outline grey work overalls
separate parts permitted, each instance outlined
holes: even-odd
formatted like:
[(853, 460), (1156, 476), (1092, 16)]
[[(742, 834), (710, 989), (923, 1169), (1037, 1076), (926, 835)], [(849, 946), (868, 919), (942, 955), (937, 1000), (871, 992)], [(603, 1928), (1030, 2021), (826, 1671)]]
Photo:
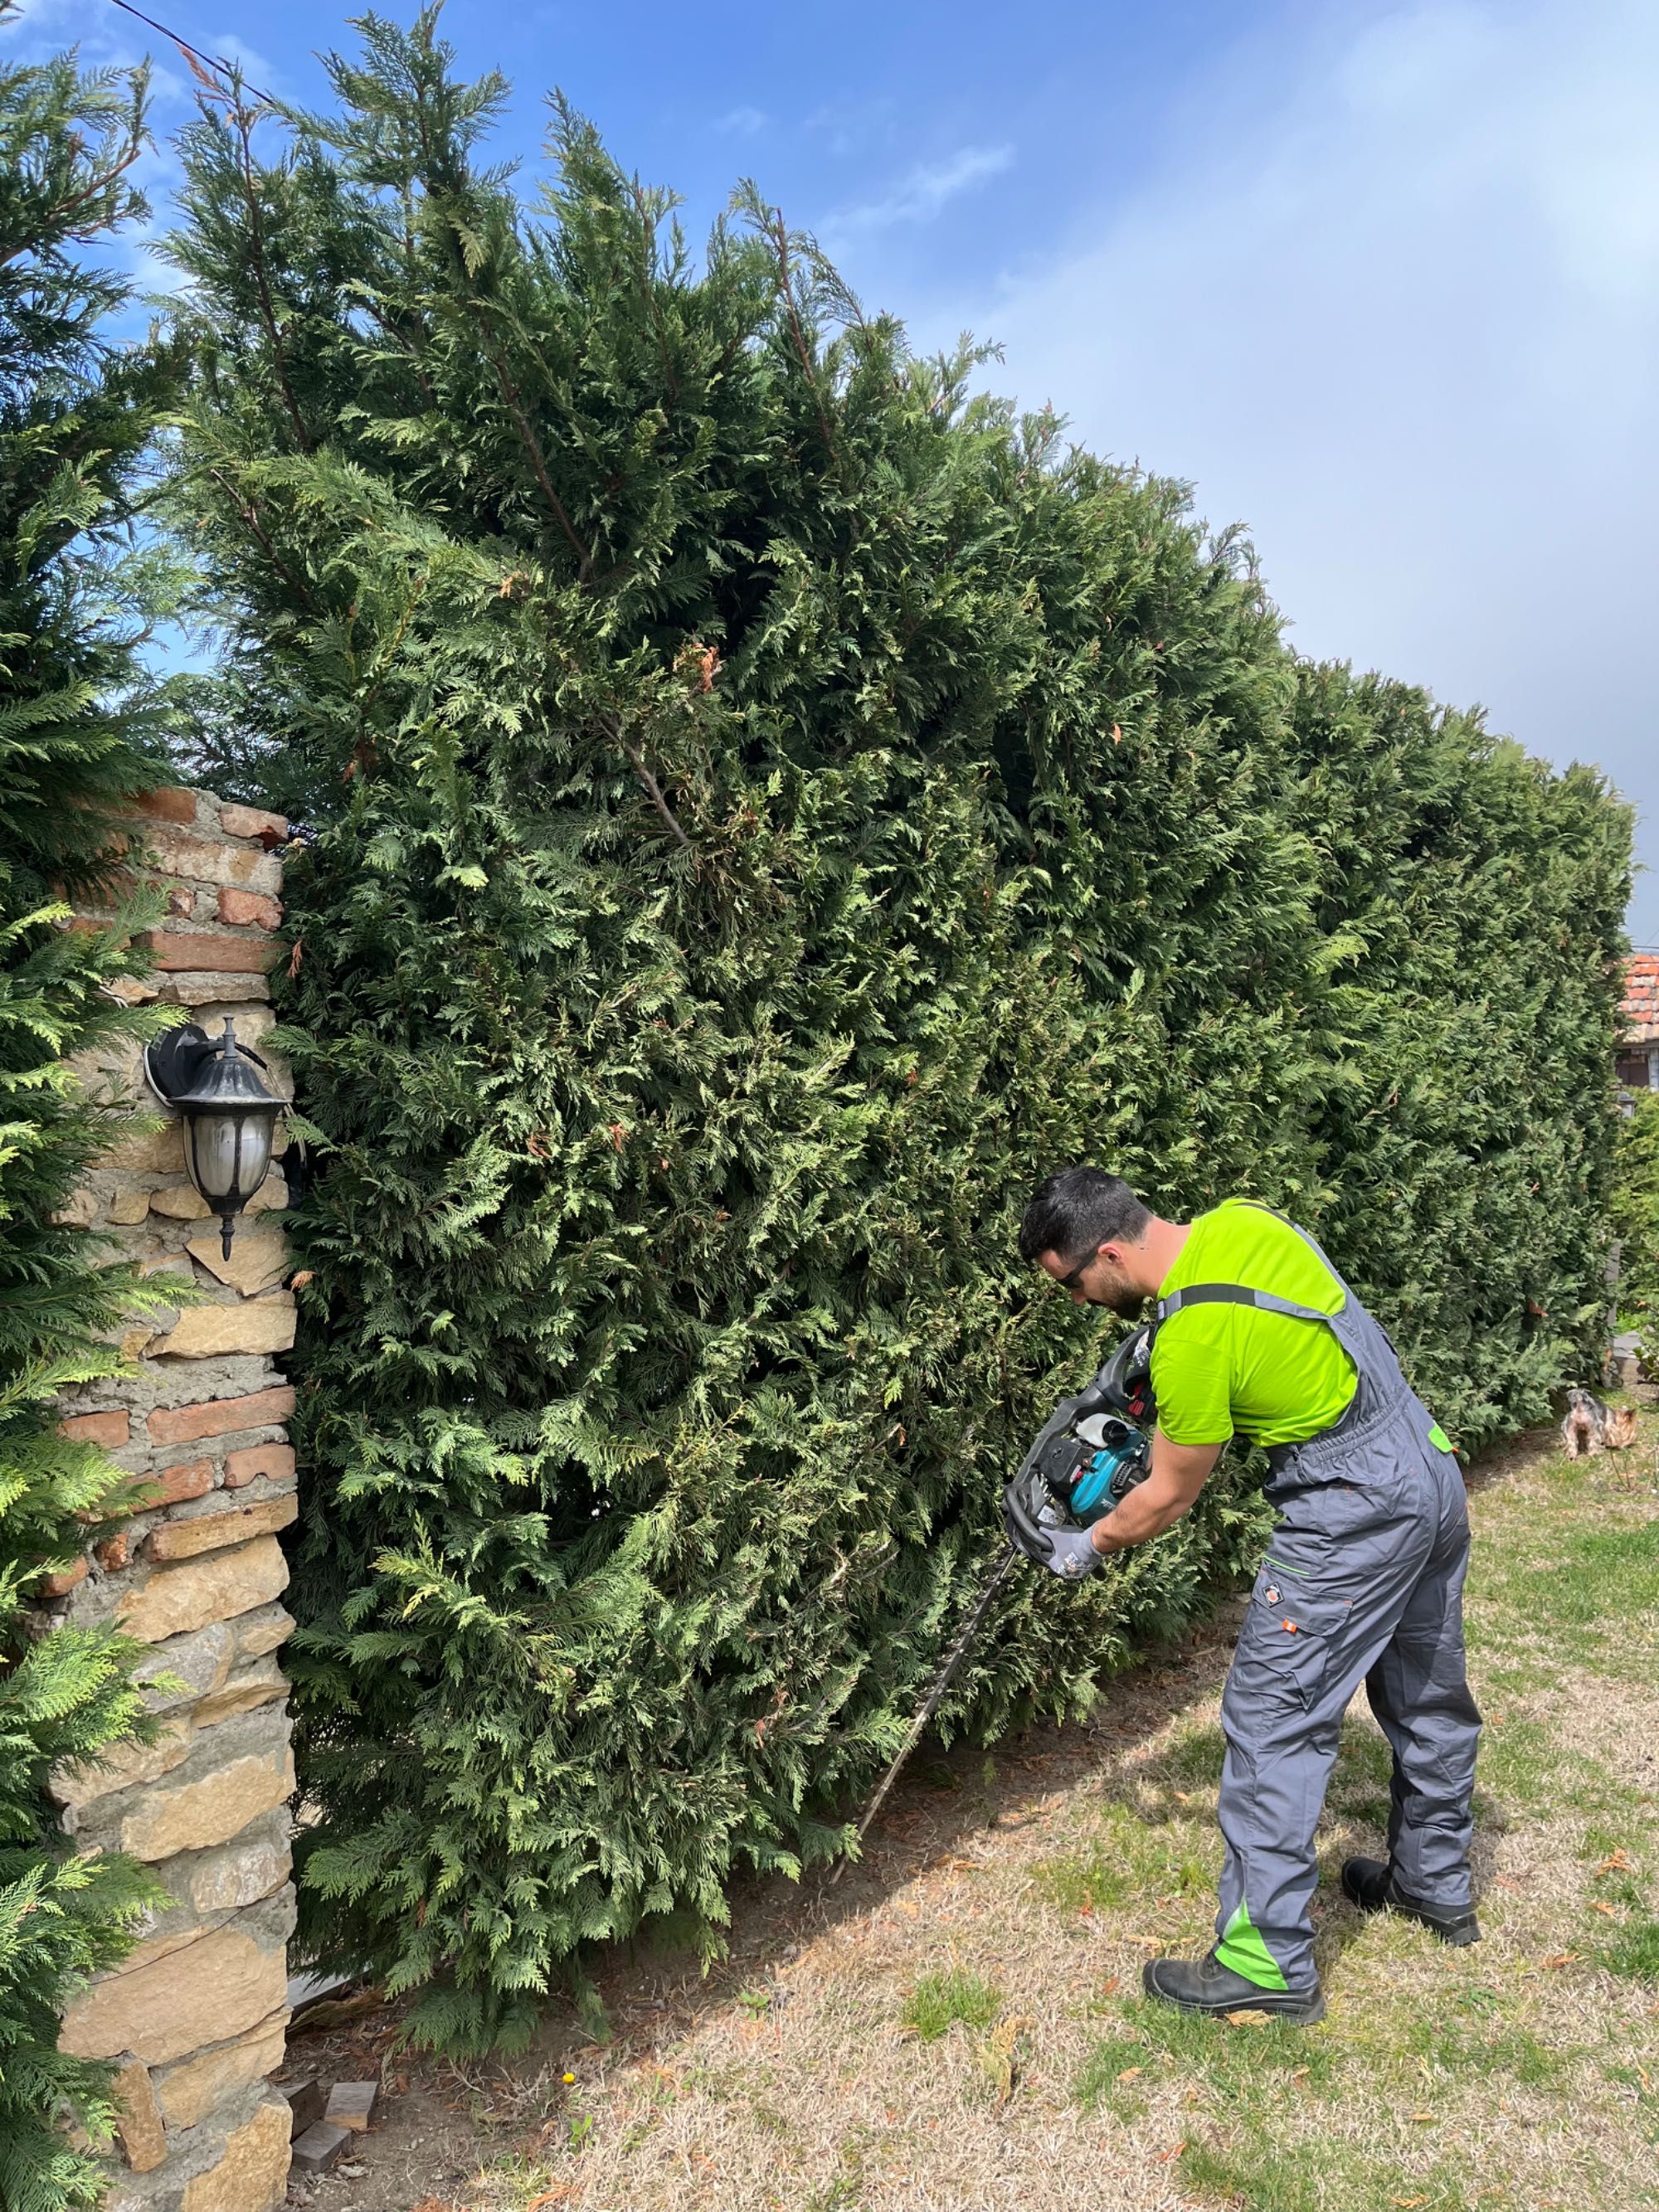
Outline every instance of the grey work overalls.
[[(1226, 1747), (1218, 1814), (1226, 1848), (1220, 1884), (1217, 1956), (1223, 1964), (1266, 1988), (1307, 1990), (1316, 1982), (1310, 1905), (1318, 1880), (1314, 1840), (1346, 1708), (1360, 1682), (1394, 1752), (1389, 1845), (1401, 1888), (1416, 1900), (1450, 1910), (1469, 1905), (1473, 1784), (1480, 1719), (1466, 1680), (1461, 1601), (1470, 1540), (1463, 1480), (1446, 1439), (1403, 1376), (1390, 1339), (1338, 1275), (1344, 1302), (1334, 1316), (1236, 1285), (1193, 1285), (1159, 1303), (1159, 1323), (1188, 1304), (1243, 1303), (1331, 1328), (1357, 1367), (1356, 1395), (1338, 1423), (1304, 1443), (1272, 1449), (1267, 1498), (1280, 1515), (1242, 1629), (1221, 1704)], [(1295, 1231), (1330, 1267), (1316, 1240)]]

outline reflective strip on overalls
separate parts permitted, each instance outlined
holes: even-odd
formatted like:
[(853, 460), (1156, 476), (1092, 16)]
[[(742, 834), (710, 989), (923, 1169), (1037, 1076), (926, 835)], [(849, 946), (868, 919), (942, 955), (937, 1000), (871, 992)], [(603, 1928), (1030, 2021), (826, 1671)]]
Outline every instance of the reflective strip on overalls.
[[(1316, 1982), (1310, 1905), (1318, 1881), (1314, 1840), (1346, 1706), (1360, 1682), (1394, 1753), (1388, 1844), (1401, 1888), (1415, 1899), (1449, 1909), (1468, 1906), (1474, 1774), (1480, 1719), (1467, 1685), (1461, 1607), (1469, 1541), (1464, 1484), (1446, 1437), (1406, 1381), (1389, 1336), (1332, 1267), (1344, 1297), (1334, 1316), (1237, 1285), (1194, 1285), (1159, 1303), (1159, 1323), (1188, 1304), (1239, 1303), (1330, 1328), (1356, 1366), (1356, 1395), (1338, 1422), (1304, 1443), (1271, 1449), (1267, 1498), (1280, 1516), (1252, 1595), (1223, 1696), (1222, 1721), (1226, 1746), (1218, 1812), (1225, 1846), (1217, 1925), (1217, 1959), (1259, 1986), (1300, 1992)], [(1330, 1261), (1310, 1235), (1289, 1224), (1328, 1268)]]

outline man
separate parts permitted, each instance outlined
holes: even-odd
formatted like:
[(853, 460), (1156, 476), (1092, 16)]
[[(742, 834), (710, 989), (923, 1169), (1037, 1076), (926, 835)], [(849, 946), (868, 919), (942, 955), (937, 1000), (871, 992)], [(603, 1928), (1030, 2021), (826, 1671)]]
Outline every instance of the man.
[(1091, 1529), (1056, 1531), (1049, 1565), (1068, 1577), (1092, 1571), (1105, 1556), (1156, 1537), (1188, 1511), (1231, 1437), (1265, 1445), (1272, 1471), (1266, 1494), (1279, 1516), (1242, 1628), (1221, 1705), (1226, 1748), (1218, 1812), (1225, 1845), (1215, 1947), (1202, 1961), (1155, 1959), (1143, 1971), (1147, 1993), (1194, 2012), (1262, 2011), (1310, 2024), (1323, 2015), (1309, 1909), (1317, 1879), (1314, 1838), (1346, 1707), (1360, 1681), (1394, 1752), (1388, 1862), (1351, 1857), (1342, 1869), (1343, 1890), (1363, 1911), (1401, 1911), (1455, 1945), (1479, 1941), (1470, 1886), (1471, 1804), (1480, 1716), (1467, 1686), (1461, 1607), (1469, 1539), (1463, 1484), (1448, 1439), (1406, 1382), (1389, 1340), (1308, 1236), (1261, 1206), (1235, 1199), (1185, 1224), (1152, 1214), (1125, 1182), (1088, 1166), (1050, 1176), (1024, 1211), (1019, 1247), (1073, 1298), (1130, 1316), (1156, 1300), (1151, 1370), (1156, 1418), (1149, 1476)]

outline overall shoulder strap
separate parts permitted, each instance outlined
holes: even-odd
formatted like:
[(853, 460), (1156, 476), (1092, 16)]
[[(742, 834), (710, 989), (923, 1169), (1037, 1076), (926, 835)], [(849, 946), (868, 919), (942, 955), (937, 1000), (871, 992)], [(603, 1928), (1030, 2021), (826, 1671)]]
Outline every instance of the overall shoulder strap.
[(1276, 1294), (1237, 1285), (1206, 1284), (1186, 1286), (1158, 1302), (1155, 1311), (1160, 1323), (1185, 1308), (1203, 1304), (1226, 1304), (1250, 1306), (1257, 1310), (1328, 1324), (1332, 1316), (1318, 1310), (1283, 1298)]

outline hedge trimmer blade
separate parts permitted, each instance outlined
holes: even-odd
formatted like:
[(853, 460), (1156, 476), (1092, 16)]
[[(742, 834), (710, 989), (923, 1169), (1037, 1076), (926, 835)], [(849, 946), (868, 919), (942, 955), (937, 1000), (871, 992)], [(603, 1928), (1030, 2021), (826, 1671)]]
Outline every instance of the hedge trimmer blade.
[[(860, 1844), (890, 1790), (940, 1702), (958, 1665), (974, 1642), (988, 1608), (1020, 1553), (1010, 1541), (939, 1669), (927, 1696), (916, 1714), (902, 1743), (869, 1801), (856, 1830), (855, 1842)], [(849, 1859), (844, 1856), (836, 1864), (830, 1876), (830, 1886), (835, 1886)]]
[[(1151, 1414), (1150, 1369), (1151, 1328), (1146, 1326), (1128, 1337), (1083, 1392), (1061, 1401), (1003, 1490), (1003, 1522), (1010, 1540), (951, 1646), (899, 1750), (866, 1805), (854, 1840), (860, 1845), (981, 1628), (986, 1612), (1017, 1559), (1024, 1556), (1041, 1564), (1051, 1562), (1050, 1530), (1088, 1526), (1111, 1511), (1127, 1491), (1147, 1476), (1151, 1457), (1149, 1437), (1135, 1422)], [(833, 1887), (848, 1861), (843, 1856), (830, 1877)]]

